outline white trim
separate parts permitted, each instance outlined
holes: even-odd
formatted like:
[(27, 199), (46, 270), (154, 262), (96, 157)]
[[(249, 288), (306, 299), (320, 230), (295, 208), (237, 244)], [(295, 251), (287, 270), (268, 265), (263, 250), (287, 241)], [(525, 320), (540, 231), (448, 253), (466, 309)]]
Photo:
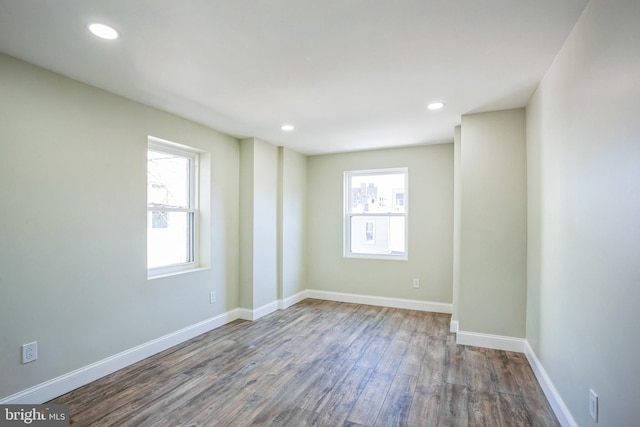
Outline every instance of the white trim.
[(274, 312), (278, 310), (279, 302), (277, 300), (266, 304), (262, 306), (252, 310), (252, 318), (247, 320), (254, 321), (258, 319)]
[(524, 351), (524, 347), (525, 339), (512, 337), (488, 334), (464, 331), (458, 330), (456, 337), (456, 344), (463, 345), (467, 345), (479, 347), (523, 353)]
[[(188, 193), (187, 207), (181, 208), (170, 208), (163, 206), (147, 206), (147, 213), (160, 212), (180, 212), (187, 213), (188, 222), (188, 238), (186, 246), (186, 255), (187, 261), (181, 263), (151, 267), (147, 267), (147, 280), (157, 277), (170, 275), (174, 273), (189, 271), (201, 267), (200, 260), (200, 245), (203, 236), (200, 236), (199, 221), (201, 216), (199, 207), (200, 191), (200, 151), (187, 146), (148, 135), (147, 152), (152, 151), (156, 153), (166, 153), (185, 158), (189, 160), (187, 189)], [(149, 224), (147, 224), (147, 235), (150, 231)], [(149, 184), (147, 171), (147, 187)]]
[(305, 290), (286, 298), (283, 300), (277, 300), (254, 309), (238, 308), (239, 318), (245, 320), (254, 321), (278, 310), (285, 309), (307, 298), (308, 298), (307, 291)]
[(453, 333), (457, 333), (459, 330), (459, 322), (458, 320), (454, 320), (452, 319), (450, 323), (450, 332)]
[(112, 373), (181, 343), (238, 319), (253, 321), (269, 314), (281, 308), (287, 308), (307, 298), (313, 298), (334, 301), (407, 309), (445, 313), (451, 313), (451, 304), (434, 302), (382, 297), (312, 290), (305, 290), (282, 300), (277, 300), (254, 309), (237, 308), (181, 329), (137, 346), (34, 386), (1, 399), (0, 404), (39, 404), (45, 402)]
[(334, 301), (396, 308), (452, 314), (452, 305), (448, 303), (435, 302), (395, 298), (364, 295), (324, 291), (318, 290), (307, 290), (307, 298), (311, 298)]
[[(181, 343), (238, 319), (254, 321), (277, 310), (287, 308), (307, 298), (311, 298), (342, 302), (446, 313), (451, 314), (452, 304), (423, 301), (314, 290), (304, 290), (289, 297), (266, 304), (254, 310), (241, 308), (237, 308), (206, 320), (197, 323), (73, 371), (1, 399), (0, 404), (39, 404), (52, 399)], [(576, 423), (527, 340), (523, 339), (462, 331), (458, 331), (458, 320), (452, 320), (450, 326), (452, 332), (457, 332), (457, 344), (483, 347), (509, 351), (524, 352), (542, 389), (559, 421), (563, 427), (578, 427)]]
[(174, 154), (190, 156), (201, 154), (205, 153), (205, 151), (191, 146), (178, 143), (168, 140), (150, 135), (148, 135), (148, 146), (155, 150), (166, 151), (172, 152)]
[(197, 267), (193, 267), (184, 269), (171, 272), (168, 272), (164, 274), (159, 274), (151, 276), (147, 275), (147, 280), (152, 280), (179, 275), (187, 273), (191, 273), (201, 271), (210, 270), (210, 267)]
[(239, 318), (245, 320), (254, 321), (260, 318), (272, 313), (276, 311), (280, 308), (281, 303), (280, 299), (269, 303), (255, 309), (251, 309), (241, 308), (237, 309), (239, 313)]
[(250, 309), (241, 308), (237, 308), (238, 316), (238, 318), (244, 320), (253, 321), (254, 319), (254, 311)]
[(578, 427), (578, 425), (572, 416), (568, 408), (565, 404), (559, 393), (553, 384), (546, 371), (532, 348), (527, 340), (525, 340), (524, 347), (524, 352), (538, 381), (558, 420), (563, 427)]
[(98, 379), (158, 353), (237, 319), (242, 318), (240, 309), (235, 309), (192, 325), (137, 346), (78, 369), (34, 386), (4, 398), (0, 400), (0, 404), (39, 404), (45, 402)]
[(308, 294), (307, 290), (303, 290), (303, 291), (283, 299), (284, 300), (278, 300), (278, 309), (285, 309), (309, 297), (306, 295)]

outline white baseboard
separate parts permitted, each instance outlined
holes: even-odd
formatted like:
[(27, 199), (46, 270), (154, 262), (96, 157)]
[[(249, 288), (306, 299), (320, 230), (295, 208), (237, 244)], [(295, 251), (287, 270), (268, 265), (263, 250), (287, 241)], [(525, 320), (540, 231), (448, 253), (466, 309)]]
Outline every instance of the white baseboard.
[(459, 329), (459, 322), (458, 320), (454, 320), (452, 319), (450, 323), (450, 332), (453, 333), (457, 333)]
[(524, 347), (525, 339), (505, 336), (487, 334), (472, 332), (458, 330), (456, 337), (456, 344), (473, 346), (508, 351), (524, 353)]
[(278, 308), (281, 309), (285, 309), (309, 297), (307, 295), (307, 290), (304, 290), (300, 292), (284, 299), (278, 301)]
[(452, 313), (452, 304), (446, 303), (435, 302), (384, 297), (356, 294), (334, 292), (315, 290), (307, 290), (307, 298), (311, 298), (334, 301), (359, 304), (389, 307), (422, 311), (426, 311), (450, 314)]
[(558, 420), (563, 427), (578, 427), (578, 424), (577, 424), (545, 370), (543, 366), (527, 340), (525, 340), (524, 347), (524, 352), (540, 385)]
[(241, 308), (237, 308), (236, 310), (238, 314), (238, 319), (253, 321), (254, 319), (254, 310), (250, 309)]
[(211, 330), (237, 319), (242, 318), (240, 309), (235, 309), (179, 330), (104, 359), (91, 364), (9, 396), (0, 400), (0, 404), (40, 404), (73, 390), (130, 365)]
[(277, 300), (254, 309), (238, 308), (168, 334), (91, 364), (29, 388), (1, 399), (0, 404), (39, 404), (45, 402), (158, 353), (228, 323), (238, 319), (253, 321), (269, 314), (281, 308), (286, 308), (307, 298), (312, 298), (344, 302), (445, 313), (451, 313), (451, 304), (423, 301), (331, 292), (309, 290), (305, 290), (282, 300)]
[(247, 319), (254, 321), (258, 319), (274, 312), (278, 310), (279, 303), (277, 300), (257, 308), (253, 310), (253, 314), (251, 319)]
[[(305, 290), (283, 300), (275, 301), (253, 310), (238, 308), (184, 328), (104, 359), (1, 399), (0, 404), (40, 404), (80, 387), (116, 371), (237, 319), (256, 320), (281, 308), (287, 308), (307, 298), (311, 298), (342, 302), (446, 313), (451, 313), (451, 304), (440, 303), (313, 290)], [(457, 320), (452, 320), (450, 325), (451, 331), (457, 333), (456, 343), (516, 352), (524, 352), (541, 387), (560, 423), (564, 427), (574, 427), (578, 426), (527, 340), (518, 338), (462, 331), (458, 330), (459, 325)]]

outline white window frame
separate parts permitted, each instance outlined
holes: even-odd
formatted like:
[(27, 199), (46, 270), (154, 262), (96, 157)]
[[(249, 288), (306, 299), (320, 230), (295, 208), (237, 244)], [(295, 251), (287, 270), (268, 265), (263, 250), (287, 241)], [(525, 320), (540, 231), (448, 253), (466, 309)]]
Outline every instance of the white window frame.
[(147, 275), (149, 279), (193, 270), (200, 267), (199, 251), (200, 239), (198, 227), (199, 221), (199, 151), (187, 146), (158, 138), (149, 136), (147, 151), (152, 151), (176, 155), (190, 159), (189, 177), (189, 200), (187, 208), (175, 208), (151, 207), (147, 206), (147, 212), (185, 212), (189, 214), (189, 233), (186, 251), (187, 251), (188, 262), (173, 264), (151, 268), (147, 267)]
[[(344, 194), (343, 253), (344, 258), (355, 258), (389, 260), (408, 260), (408, 249), (409, 243), (408, 239), (409, 221), (409, 197), (408, 176), (409, 172), (408, 167), (402, 167), (398, 168), (393, 168), (362, 170), (344, 171)], [(391, 217), (395, 216), (404, 217), (405, 221), (404, 233), (405, 249), (404, 254), (368, 254), (351, 252), (351, 228), (352, 218), (357, 216), (370, 217)], [(403, 174), (404, 178), (404, 212), (378, 213), (373, 212), (355, 213), (350, 211), (353, 205), (351, 188), (352, 178), (358, 176), (383, 175), (389, 174)], [(377, 232), (374, 227), (374, 233)]]

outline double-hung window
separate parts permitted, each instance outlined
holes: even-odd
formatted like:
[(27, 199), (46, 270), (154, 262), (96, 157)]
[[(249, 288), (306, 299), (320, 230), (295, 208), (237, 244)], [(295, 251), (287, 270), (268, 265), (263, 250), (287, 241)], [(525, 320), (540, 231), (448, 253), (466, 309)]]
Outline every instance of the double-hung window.
[(394, 168), (388, 169), (353, 171), (344, 172), (344, 256), (358, 258), (399, 259), (407, 260), (408, 198), (408, 168)]
[(147, 183), (147, 269), (150, 277), (198, 267), (198, 256), (197, 227), (198, 223), (197, 186), (198, 153), (183, 146), (166, 142), (150, 137), (148, 144)]

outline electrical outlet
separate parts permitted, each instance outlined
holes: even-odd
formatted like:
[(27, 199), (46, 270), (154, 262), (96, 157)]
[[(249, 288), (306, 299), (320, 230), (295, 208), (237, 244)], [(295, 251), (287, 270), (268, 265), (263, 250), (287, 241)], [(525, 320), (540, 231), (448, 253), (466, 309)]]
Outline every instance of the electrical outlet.
[(216, 302), (216, 293), (215, 291), (211, 291), (210, 294), (210, 304), (212, 304)]
[(33, 342), (26, 344), (22, 345), (22, 364), (30, 363), (38, 359), (37, 348), (37, 342)]
[(420, 279), (418, 278), (414, 278), (413, 281), (413, 288), (419, 288), (420, 286)]
[(592, 417), (594, 421), (598, 422), (598, 396), (593, 389), (589, 389), (589, 413), (591, 417)]

